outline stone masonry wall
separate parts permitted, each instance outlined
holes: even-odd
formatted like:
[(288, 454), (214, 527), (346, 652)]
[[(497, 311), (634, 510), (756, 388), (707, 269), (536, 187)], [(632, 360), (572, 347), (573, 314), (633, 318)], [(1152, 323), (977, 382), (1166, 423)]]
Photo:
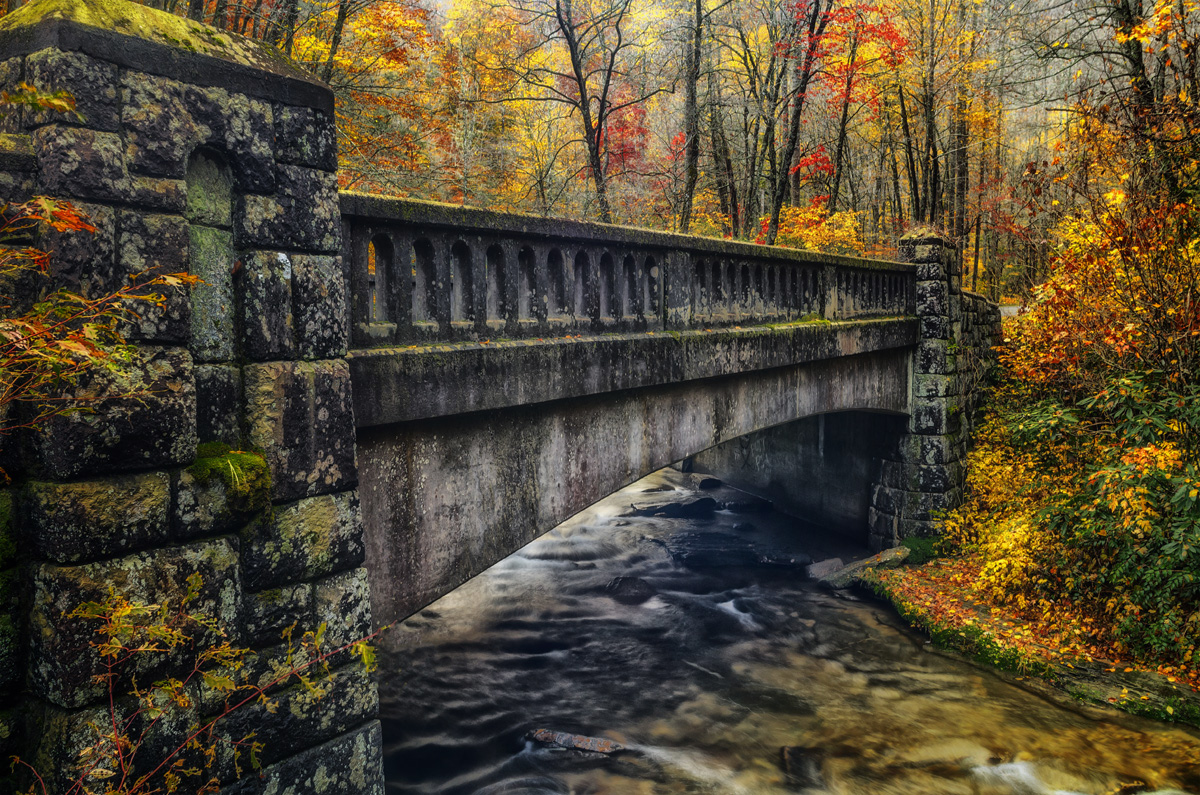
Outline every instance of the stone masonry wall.
[(921, 322), (921, 339), (913, 356), (911, 409), (908, 428), (894, 457), (882, 461), (879, 481), (872, 490), (869, 518), (871, 547), (878, 549), (893, 547), (903, 538), (935, 535), (937, 515), (961, 504), (965, 482), (964, 461), (972, 433), (986, 375), (993, 359), (992, 349), (1000, 340), (1000, 308), (980, 296), (962, 290), (958, 253), (954, 245), (932, 233), (918, 230), (901, 239), (901, 257), (917, 266), (916, 310)]
[[(25, 190), (74, 201), (90, 218), (96, 233), (47, 234), (39, 243), (53, 252), (53, 283), (95, 295), (116, 288), (136, 272), (192, 272), (205, 283), (168, 293), (161, 305), (139, 304), (125, 331), (137, 350), (129, 373), (95, 372), (78, 388), (93, 410), (58, 417), (23, 437), (6, 437), (0, 457), (16, 480), (0, 496), (0, 702), (18, 708), (0, 712), (0, 754), (21, 753), (45, 772), (52, 791), (61, 791), (77, 773), (80, 744), (107, 706), (90, 623), (65, 618), (82, 601), (104, 599), (110, 588), (141, 602), (179, 601), (190, 574), (201, 575), (196, 603), (235, 644), (254, 649), (253, 677), (286, 652), (282, 632), (295, 623), (295, 637), (326, 622), (329, 649), (370, 633), (371, 620), (363, 553), (347, 350), (348, 315), (340, 261), (341, 237), (331, 93), (264, 53), (261, 64), (244, 56), (247, 45), (223, 33), (119, 0), (77, 3), (38, 0), (5, 19), (0, 32), (0, 81), (6, 89), (21, 80), (75, 95), (82, 118), (21, 111), (2, 121), (0, 184), (5, 199), (21, 199)], [(252, 729), (262, 744), (264, 769), (237, 782), (229, 753), (218, 757), (216, 769), (229, 792), (382, 793), (376, 687), (358, 662), (344, 662), (334, 669), (321, 702), (297, 684), (275, 688), (273, 708), (254, 704), (233, 714), (223, 730), (232, 738)], [(210, 441), (263, 452), (272, 477), (269, 505), (264, 509), (193, 468), (199, 445)], [(198, 689), (191, 710), (160, 727), (160, 743), (221, 706)], [(24, 577), (22, 589), (13, 585), (16, 564)], [(30, 598), (20, 606), (10, 597), (21, 590)]]

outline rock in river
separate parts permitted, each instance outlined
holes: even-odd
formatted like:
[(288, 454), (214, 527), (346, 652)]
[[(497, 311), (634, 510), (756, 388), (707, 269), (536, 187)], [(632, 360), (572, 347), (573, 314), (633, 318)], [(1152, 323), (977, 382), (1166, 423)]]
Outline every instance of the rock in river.
[(547, 745), (569, 750), (574, 750), (605, 754), (613, 754), (625, 750), (624, 746), (612, 740), (544, 729), (537, 729), (527, 734), (527, 739)]
[(621, 604), (631, 605), (642, 604), (658, 593), (656, 589), (644, 580), (637, 577), (621, 576), (613, 579), (605, 586), (605, 594)]
[(669, 518), (711, 518), (717, 507), (716, 501), (710, 497), (700, 497), (675, 501), (659, 505), (638, 506), (633, 504), (634, 515), (645, 516), (655, 516)]

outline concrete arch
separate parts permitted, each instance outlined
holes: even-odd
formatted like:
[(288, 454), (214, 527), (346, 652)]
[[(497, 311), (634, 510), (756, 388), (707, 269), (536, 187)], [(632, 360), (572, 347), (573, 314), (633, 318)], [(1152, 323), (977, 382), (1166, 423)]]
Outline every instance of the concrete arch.
[(404, 617), (435, 600), (577, 512), (648, 473), (729, 440), (804, 417), (838, 411), (908, 412), (910, 354), (902, 348), (694, 381), (680, 382), (466, 414), (457, 414), (361, 429), (357, 440), (361, 496), (375, 621), (382, 623)]

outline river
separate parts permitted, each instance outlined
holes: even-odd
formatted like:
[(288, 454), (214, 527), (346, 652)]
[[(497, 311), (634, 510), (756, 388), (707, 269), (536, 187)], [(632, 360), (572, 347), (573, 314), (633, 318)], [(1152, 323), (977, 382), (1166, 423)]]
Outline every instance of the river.
[[(699, 493), (696, 476), (665, 470), (627, 487), (560, 526), (392, 630), (380, 652), (380, 688), (388, 793), (463, 795), (745, 793), (1041, 795), (1045, 793), (1200, 793), (1200, 733), (1124, 715), (1047, 700), (1016, 682), (936, 651), (880, 603), (829, 593), (801, 577), (806, 560), (856, 554), (828, 532), (781, 513), (736, 513), (720, 509), (710, 518), (653, 517), (653, 506), (710, 496), (724, 504), (747, 496), (726, 486)], [(625, 747), (611, 755), (569, 750), (528, 739), (537, 728), (603, 738)]]

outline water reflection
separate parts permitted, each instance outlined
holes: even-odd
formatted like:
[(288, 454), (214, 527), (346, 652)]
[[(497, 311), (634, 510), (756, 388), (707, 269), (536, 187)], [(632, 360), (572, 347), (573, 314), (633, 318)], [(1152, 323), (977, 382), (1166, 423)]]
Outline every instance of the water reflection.
[[(727, 488), (699, 493), (693, 477), (666, 470), (629, 487), (561, 526), (411, 619), (394, 632), (381, 656), (381, 695), (389, 792), (504, 795), (558, 793), (631, 795), (638, 793), (937, 793), (992, 794), (1200, 792), (1200, 738), (1194, 733), (1113, 713), (1064, 708), (970, 665), (939, 655), (880, 605), (838, 598), (800, 579), (807, 560), (849, 554), (829, 533), (779, 514), (718, 511), (705, 519), (704, 495), (725, 503), (746, 496)], [(626, 749), (610, 756), (548, 745), (527, 738), (541, 728), (617, 741)], [(669, 502), (691, 518), (644, 515)]]

